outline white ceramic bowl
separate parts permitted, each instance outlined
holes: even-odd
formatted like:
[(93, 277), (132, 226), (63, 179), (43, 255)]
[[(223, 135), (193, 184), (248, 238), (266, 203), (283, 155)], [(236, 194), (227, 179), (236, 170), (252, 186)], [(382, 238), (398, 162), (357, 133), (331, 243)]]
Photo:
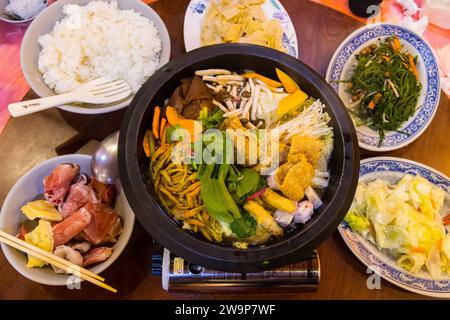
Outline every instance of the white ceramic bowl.
[[(53, 28), (56, 22), (61, 20), (64, 16), (62, 11), (64, 6), (69, 3), (85, 5), (91, 0), (60, 0), (50, 5), (35, 18), (28, 28), (25, 34), (22, 42), (20, 55), (21, 67), (25, 77), (32, 90), (40, 97), (44, 97), (51, 96), (55, 94), (44, 82), (42, 73), (38, 70), (38, 59), (41, 48), (37, 41), (40, 36), (50, 32)], [(120, 0), (118, 2), (120, 9), (130, 9), (141, 13), (155, 24), (162, 42), (162, 50), (160, 58), (160, 67), (169, 61), (170, 55), (170, 40), (168, 31), (164, 23), (154, 10), (140, 0)], [(115, 103), (102, 105), (95, 107), (81, 107), (74, 104), (69, 104), (61, 106), (59, 108), (70, 112), (82, 114), (97, 114), (115, 111), (128, 106), (133, 97)]]
[[(26, 23), (34, 19), (37, 15), (31, 17), (26, 19), (20, 20), (16, 20), (10, 19), (4, 16), (0, 15), (0, 20), (10, 23), (15, 24), (19, 24)], [(3, 11), (10, 2), (10, 0), (0, 0), (0, 11)], [(45, 1), (46, 6), (48, 5), (48, 1)], [(38, 15), (40, 13), (39, 11)]]
[[(51, 172), (58, 164), (65, 163), (76, 163), (80, 165), (80, 171), (91, 175), (91, 156), (87, 155), (72, 154), (53, 158), (42, 163), (31, 170), (26, 174), (16, 183), (7, 196), (0, 213), (0, 229), (14, 235), (17, 233), (21, 222), (27, 219), (20, 211), (20, 207), (32, 200), (37, 196), (43, 193), (44, 189), (43, 184), (43, 178), (51, 173)], [(27, 255), (2, 243), (1, 246), (4, 254), (11, 265), (21, 274), (25, 277), (31, 280), (42, 284), (51, 285), (67, 285), (69, 276), (55, 273), (51, 267), (37, 268), (27, 268)], [(130, 208), (123, 192), (119, 186), (117, 186), (117, 196), (115, 210), (122, 217), (123, 223), (123, 232), (119, 237), (113, 248), (113, 252), (110, 258), (103, 262), (92, 267), (90, 270), (97, 274), (103, 271), (111, 265), (119, 256), (127, 244), (131, 235), (133, 229), (135, 218), (134, 214)]]

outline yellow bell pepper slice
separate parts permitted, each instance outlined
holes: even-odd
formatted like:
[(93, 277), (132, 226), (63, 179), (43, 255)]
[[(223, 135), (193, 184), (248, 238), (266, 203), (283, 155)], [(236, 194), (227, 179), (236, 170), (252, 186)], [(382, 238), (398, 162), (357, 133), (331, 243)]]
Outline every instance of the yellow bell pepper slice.
[(278, 78), (281, 82), (283, 86), (288, 93), (293, 93), (297, 90), (300, 89), (296, 82), (293, 79), (280, 69), (276, 68), (276, 71)]
[(279, 118), (290, 111), (300, 106), (305, 103), (305, 102), (308, 98), (308, 95), (304, 92), (299, 89), (296, 90), (296, 91), (282, 99), (279, 103), (278, 108), (276, 111), (276, 114)]

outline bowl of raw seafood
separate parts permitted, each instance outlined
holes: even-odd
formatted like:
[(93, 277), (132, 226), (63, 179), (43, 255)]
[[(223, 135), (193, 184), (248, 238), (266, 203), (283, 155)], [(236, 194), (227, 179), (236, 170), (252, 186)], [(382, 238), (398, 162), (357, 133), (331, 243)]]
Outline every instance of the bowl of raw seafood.
[[(91, 173), (91, 156), (74, 154), (54, 158), (46, 161), (32, 169), (19, 180), (10, 191), (4, 203), (0, 216), (0, 229), (42, 249), (98, 274), (110, 266), (119, 256), (128, 242), (134, 225), (134, 215), (119, 185), (105, 185), (94, 179)], [(25, 277), (36, 282), (49, 285), (74, 285), (78, 279), (40, 260), (2, 244), (2, 249), (7, 259), (16, 270)]]
[(52, 4), (46, 9), (32, 22), (24, 36), (21, 48), (21, 66), (27, 82), (38, 96), (44, 97), (71, 92), (86, 83), (97, 78), (107, 78), (113, 80), (121, 79), (127, 82), (133, 91), (129, 97), (111, 104), (90, 105), (86, 104), (66, 104), (59, 107), (63, 110), (76, 113), (91, 114), (111, 112), (128, 106), (133, 96), (144, 82), (161, 66), (169, 61), (170, 53), (170, 40), (168, 32), (162, 20), (153, 9), (141, 1), (135, 0), (108, 1), (70, 0), (62, 0)]
[(153, 75), (139, 91), (126, 115), (122, 125), (119, 144), (119, 170), (125, 193), (137, 217), (154, 239), (169, 250), (191, 262), (225, 271), (248, 272), (268, 269), (302, 259), (321, 244), (337, 227), (350, 206), (358, 180), (359, 155), (354, 127), (339, 97), (323, 78), (303, 63), (284, 53), (265, 47), (247, 44), (220, 44), (194, 50), (172, 61)]

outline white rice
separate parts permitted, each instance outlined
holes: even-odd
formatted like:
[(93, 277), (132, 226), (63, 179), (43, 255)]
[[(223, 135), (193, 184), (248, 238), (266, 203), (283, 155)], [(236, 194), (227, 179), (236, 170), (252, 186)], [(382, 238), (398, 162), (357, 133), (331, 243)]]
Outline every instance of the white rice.
[(48, 34), (39, 37), (38, 41), (42, 48), (39, 57), (38, 66), (43, 75), (45, 83), (58, 94), (72, 91), (88, 81), (101, 77), (113, 79), (123, 79), (131, 86), (134, 93), (138, 90), (143, 83), (155, 72), (159, 65), (162, 43), (154, 23), (139, 13), (132, 10), (120, 10), (116, 1), (109, 2), (93, 1), (85, 6), (70, 4), (64, 6), (63, 11), (66, 16), (61, 21), (56, 23), (52, 31)]
[(46, 7), (45, 0), (10, 0), (8, 5), (5, 8), (5, 12), (13, 14), (18, 16), (23, 19), (27, 19), (35, 16)]

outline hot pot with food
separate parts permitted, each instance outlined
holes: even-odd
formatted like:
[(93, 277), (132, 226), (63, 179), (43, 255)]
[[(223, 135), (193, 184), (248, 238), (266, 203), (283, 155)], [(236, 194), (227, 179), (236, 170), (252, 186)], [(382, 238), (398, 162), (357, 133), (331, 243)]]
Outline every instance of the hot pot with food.
[[(300, 61), (284, 53), (260, 46), (245, 44), (222, 44), (200, 48), (185, 54), (163, 66), (143, 85), (128, 108), (121, 127), (118, 154), (120, 177), (124, 192), (137, 218), (156, 241), (173, 253), (193, 263), (219, 270), (244, 273), (266, 270), (301, 260), (320, 245), (337, 227), (350, 207), (358, 181), (359, 163), (359, 150), (355, 131), (351, 118), (339, 97), (320, 75)], [(174, 191), (173, 196), (165, 193), (173, 184), (170, 176), (159, 177), (154, 164), (163, 146), (170, 151), (177, 142), (169, 141), (161, 129), (160, 145), (156, 147), (153, 159), (143, 147), (154, 129), (153, 118), (165, 117), (163, 126), (182, 127), (196, 119), (209, 119), (220, 111), (220, 124), (216, 123), (216, 128), (224, 130), (233, 126), (256, 131), (266, 127), (279, 129), (285, 140), (279, 140), (288, 150), (284, 163), (272, 174), (277, 184), (276, 188), (263, 173), (256, 193), (236, 196), (245, 179), (256, 174), (249, 171), (247, 164), (240, 165), (198, 164), (185, 163), (181, 164), (196, 180), (191, 189), (198, 185), (194, 206), (203, 210), (196, 223), (177, 218), (177, 212), (186, 215), (196, 214), (183, 200), (186, 193)], [(189, 79), (189, 86), (193, 86), (196, 80), (202, 88), (209, 88), (207, 94), (214, 95), (213, 103), (203, 109), (195, 110), (192, 105), (181, 107), (167, 106), (173, 103), (174, 90), (182, 92), (185, 79)], [(305, 141), (311, 141), (321, 152), (326, 149), (325, 143), (329, 143), (325, 169), (318, 170), (321, 158), (304, 149)], [(307, 190), (313, 192), (311, 186), (302, 185), (308, 175), (312, 186), (326, 180), (326, 187), (320, 187), (320, 205), (316, 205)], [(264, 112), (263, 97), (279, 97), (277, 110)], [(291, 98), (301, 99), (302, 95), (312, 97), (295, 110), (286, 106)], [(326, 120), (326, 124), (309, 131), (311, 116)], [(208, 227), (213, 220), (220, 232), (220, 241), (214, 238)], [(314, 207), (314, 213), (302, 221), (302, 216), (308, 204)], [(263, 241), (246, 241), (262, 232), (270, 235)], [(185, 92), (177, 100), (182, 104), (188, 100), (189, 93)], [(309, 132), (313, 138), (302, 138), (301, 132)], [(330, 141), (320, 129), (333, 134)], [(229, 241), (221, 241), (229, 228)], [(233, 198), (240, 207), (233, 212)], [(273, 115), (262, 121), (256, 120), (268, 114)], [(189, 228), (188, 221), (195, 224), (194, 228)], [(281, 104), (287, 111), (279, 112)], [(293, 223), (289, 213), (295, 214)], [(225, 100), (220, 102), (219, 92)], [(164, 165), (173, 160), (164, 160)], [(293, 202), (294, 208), (288, 211)], [(290, 118), (285, 116), (295, 114)]]

